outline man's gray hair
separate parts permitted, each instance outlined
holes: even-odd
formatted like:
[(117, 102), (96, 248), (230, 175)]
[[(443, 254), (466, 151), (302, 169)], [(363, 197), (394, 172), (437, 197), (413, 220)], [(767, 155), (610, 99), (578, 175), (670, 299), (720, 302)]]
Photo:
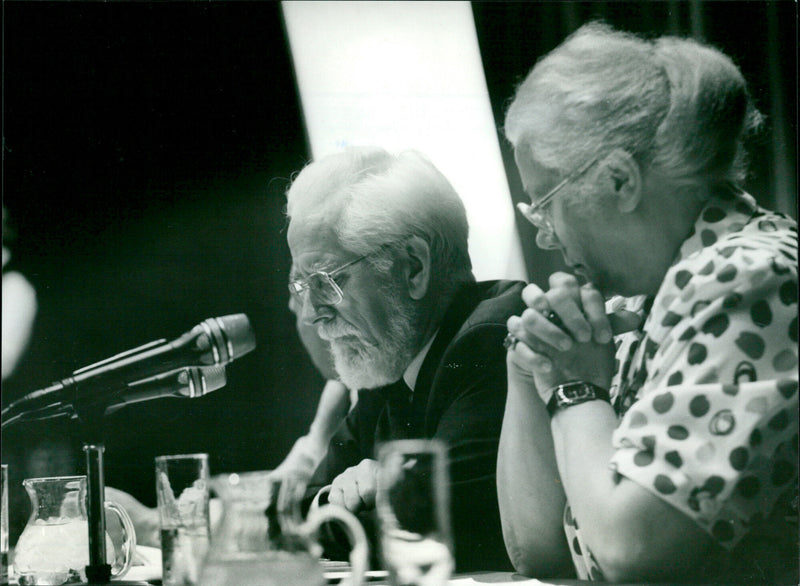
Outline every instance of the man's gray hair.
[[(389, 250), (400, 247), (409, 236), (420, 236), (430, 245), (432, 277), (438, 293), (448, 295), (461, 283), (474, 280), (468, 248), (468, 223), (463, 202), (445, 176), (423, 155), (415, 150), (394, 155), (379, 147), (351, 147), (313, 162), (297, 175), (287, 193), (287, 214), (290, 220), (330, 226), (336, 234), (342, 247), (356, 254), (371, 254), (384, 247)], [(386, 271), (389, 265), (386, 258), (377, 255), (369, 261)]]
[(519, 87), (506, 115), (504, 132), (515, 148), (528, 147), (535, 160), (546, 167), (567, 172), (596, 157), (620, 148), (634, 155), (640, 163), (678, 187), (696, 187), (727, 181), (742, 181), (746, 170), (742, 141), (745, 134), (759, 125), (761, 117), (751, 103), (743, 77), (731, 59), (715, 49), (690, 39), (663, 37), (650, 41), (599, 23), (591, 23), (582, 27), (537, 63)]

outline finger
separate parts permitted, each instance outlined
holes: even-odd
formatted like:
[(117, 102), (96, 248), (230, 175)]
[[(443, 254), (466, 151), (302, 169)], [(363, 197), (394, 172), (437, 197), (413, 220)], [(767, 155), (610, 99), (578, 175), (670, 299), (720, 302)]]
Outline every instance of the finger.
[[(552, 367), (552, 363), (546, 354), (534, 350), (529, 343), (524, 341), (529, 337), (523, 326), (519, 317), (514, 316), (508, 320), (507, 324), (509, 332), (517, 338), (517, 343), (511, 348), (509, 348), (509, 355), (516, 365), (527, 371), (548, 372)], [(540, 341), (531, 342), (536, 346), (537, 342), (541, 345)]]
[(546, 294), (550, 307), (564, 325), (564, 329), (576, 340), (582, 343), (590, 341), (592, 336), (592, 328), (586, 317), (582, 303), (581, 288), (576, 278), (572, 275), (564, 273), (554, 273), (549, 279), (551, 288)]
[(550, 288), (562, 287), (576, 289), (581, 285), (575, 275), (562, 271), (558, 271), (553, 273), (549, 276), (548, 281)]
[[(355, 471), (351, 468), (343, 473), (332, 482), (331, 495), (335, 496), (336, 500), (335, 504), (342, 506), (352, 512), (355, 512), (361, 508), (361, 501), (355, 479)], [(329, 502), (333, 502), (330, 495), (329, 496)]]
[[(536, 328), (538, 323), (531, 323), (540, 320), (544, 320), (539, 324), (542, 330), (546, 327), (552, 327), (553, 324), (545, 325), (546, 320), (537, 312), (529, 309), (524, 311), (522, 316), (511, 316), (507, 321), (507, 327), (509, 334), (513, 337), (516, 342), (523, 341), (531, 348), (541, 352), (545, 352), (549, 345), (538, 337), (546, 333)], [(522, 320), (525, 315), (529, 316), (526, 321)]]
[(356, 472), (355, 482), (358, 494), (363, 506), (370, 507), (374, 504), (375, 493), (377, 484), (376, 473), (377, 475), (377, 467), (374, 460), (368, 459), (364, 459), (358, 466)]
[(332, 485), (328, 493), (327, 499), (329, 504), (333, 504), (335, 505), (344, 507), (344, 499), (343, 492), (341, 488), (337, 486), (335, 487)]
[[(522, 290), (522, 298), (526, 305), (537, 310), (537, 300), (544, 297), (544, 293), (542, 289), (535, 284), (529, 284)], [(546, 306), (546, 299), (544, 299), (545, 304)], [(539, 306), (540, 310), (543, 307)]]
[(548, 319), (542, 312), (528, 308), (519, 317), (519, 333), (518, 338), (524, 341), (535, 350), (540, 351), (545, 351), (541, 344), (542, 342), (554, 348), (561, 350), (567, 350), (571, 348), (573, 340), (569, 333)]
[(362, 508), (370, 508), (374, 505), (376, 488), (374, 482), (370, 479), (360, 478), (356, 480), (356, 492), (360, 502), (359, 506)]
[(354, 482), (339, 482), (336, 486), (332, 486), (328, 498), (328, 502), (343, 507), (352, 512), (356, 512), (360, 507), (361, 501)]
[(326, 497), (327, 503), (334, 504), (341, 504), (341, 491), (332, 485), (328, 489)]
[[(529, 284), (523, 289), (522, 297), (529, 309), (524, 311), (522, 316), (526, 316), (525, 321), (526, 326), (530, 331), (532, 337), (542, 335), (542, 339), (554, 347), (564, 349), (570, 349), (572, 341), (569, 334), (565, 334), (558, 325), (554, 324), (545, 317), (552, 312), (546, 296), (542, 289), (535, 284)], [(536, 345), (535, 341), (531, 338), (524, 338), (532, 348)]]
[(602, 295), (590, 282), (580, 287), (581, 302), (584, 314), (589, 323), (593, 333), (594, 341), (601, 344), (605, 344), (611, 341), (612, 337), (612, 332), (610, 324), (605, 312), (605, 301)]
[(354, 513), (362, 509), (364, 504), (361, 498), (358, 487), (357, 482), (354, 481), (343, 487), (342, 496), (343, 494), (343, 506), (350, 511)]
[(539, 374), (548, 374), (552, 369), (552, 362), (547, 355), (533, 351), (525, 342), (520, 342), (515, 349), (515, 353), (519, 356), (520, 360), (530, 369), (532, 373)]

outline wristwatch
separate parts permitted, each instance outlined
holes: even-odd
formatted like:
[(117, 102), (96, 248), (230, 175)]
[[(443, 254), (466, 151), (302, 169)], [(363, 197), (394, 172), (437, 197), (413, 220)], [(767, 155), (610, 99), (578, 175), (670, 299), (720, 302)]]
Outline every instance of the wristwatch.
[(609, 394), (607, 390), (594, 384), (582, 381), (571, 381), (557, 386), (552, 390), (552, 394), (546, 406), (548, 413), (552, 417), (557, 410), (594, 400), (602, 400), (610, 403)]

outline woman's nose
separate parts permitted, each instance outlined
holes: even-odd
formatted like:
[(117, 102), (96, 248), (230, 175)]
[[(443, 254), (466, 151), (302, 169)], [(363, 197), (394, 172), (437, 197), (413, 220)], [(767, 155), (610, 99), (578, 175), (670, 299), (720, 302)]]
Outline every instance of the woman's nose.
[(537, 229), (536, 243), (539, 248), (547, 250), (550, 250), (559, 248), (559, 242), (554, 232), (541, 229)]

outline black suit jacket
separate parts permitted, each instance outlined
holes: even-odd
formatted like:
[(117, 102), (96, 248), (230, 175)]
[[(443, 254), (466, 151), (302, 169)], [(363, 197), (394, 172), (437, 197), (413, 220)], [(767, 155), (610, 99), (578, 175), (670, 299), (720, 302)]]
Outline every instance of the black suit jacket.
[[(507, 390), (506, 353), (502, 343), (506, 333), (506, 319), (525, 310), (520, 294), (525, 283), (508, 281), (470, 283), (460, 289), (449, 307), (421, 368), (410, 403), (404, 381), (375, 390), (360, 391), (358, 403), (334, 437), (312, 483), (311, 492), (331, 482), (337, 475), (366, 458), (376, 459), (376, 446), (383, 441), (408, 438), (438, 438), (447, 445), (450, 464), (451, 498), (451, 516), (457, 571), (492, 570), (511, 569), (502, 538), (496, 488), (496, 459)], [(362, 515), (369, 532), (373, 521)]]

